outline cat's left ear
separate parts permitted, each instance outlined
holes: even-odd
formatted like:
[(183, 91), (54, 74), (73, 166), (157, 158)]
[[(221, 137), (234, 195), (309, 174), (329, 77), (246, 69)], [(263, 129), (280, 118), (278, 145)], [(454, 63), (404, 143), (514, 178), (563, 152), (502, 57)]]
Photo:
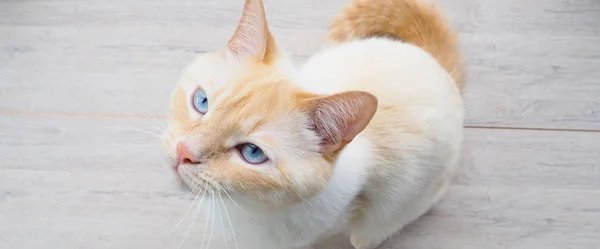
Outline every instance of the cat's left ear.
[(227, 45), (227, 50), (233, 55), (239, 59), (246, 59), (250, 58), (262, 62), (268, 62), (273, 59), (276, 55), (277, 50), (275, 42), (269, 30), (263, 4), (261, 0), (246, 0), (243, 11), (242, 16), (233, 36), (230, 39)]
[(358, 134), (364, 130), (374, 115), (377, 109), (378, 101), (376, 97), (370, 93), (359, 91), (349, 91), (333, 95), (308, 99), (304, 104), (304, 108), (309, 114), (314, 130), (321, 139), (321, 146), (322, 152), (327, 153), (336, 151), (348, 142), (352, 141)]

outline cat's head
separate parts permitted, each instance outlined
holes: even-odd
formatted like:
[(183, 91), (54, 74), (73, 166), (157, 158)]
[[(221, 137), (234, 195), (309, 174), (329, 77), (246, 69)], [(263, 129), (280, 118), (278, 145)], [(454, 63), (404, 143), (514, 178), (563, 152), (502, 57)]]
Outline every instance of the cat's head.
[(172, 95), (167, 133), (163, 141), (179, 175), (185, 184), (196, 192), (206, 189), (213, 194), (222, 191), (272, 205), (284, 205), (312, 197), (325, 188), (333, 172), (333, 164), (340, 149), (362, 131), (375, 113), (377, 101), (373, 95), (356, 91), (324, 96), (302, 91), (288, 73), (286, 61), (282, 59), (267, 25), (262, 2), (257, 0), (247, 0), (240, 23), (223, 51), (203, 54), (188, 66)]

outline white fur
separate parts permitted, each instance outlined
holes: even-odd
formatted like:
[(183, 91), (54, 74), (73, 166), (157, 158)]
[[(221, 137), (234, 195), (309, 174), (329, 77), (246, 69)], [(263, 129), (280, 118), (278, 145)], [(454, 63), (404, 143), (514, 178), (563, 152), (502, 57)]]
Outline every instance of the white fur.
[[(341, 154), (332, 177), (327, 187), (322, 192), (312, 199), (306, 200), (300, 204), (287, 209), (275, 210), (266, 209), (262, 206), (256, 206), (254, 202), (236, 198), (236, 203), (223, 199), (232, 221), (238, 240), (242, 242), (244, 249), (276, 249), (302, 247), (310, 244), (325, 235), (342, 231), (348, 225), (349, 215), (348, 209), (351, 203), (361, 190), (366, 179), (368, 164), (374, 160), (368, 152), (371, 143), (364, 137), (359, 135)], [(239, 209), (236, 204), (241, 205), (243, 210)]]
[[(237, 198), (235, 202), (255, 217), (242, 212), (233, 202), (225, 201), (241, 249), (278, 249), (306, 246), (327, 235), (343, 232), (349, 234), (352, 244), (358, 249), (370, 249), (424, 213), (442, 197), (456, 168), (462, 143), (463, 107), (459, 92), (450, 76), (428, 53), (413, 45), (382, 39), (371, 39), (351, 42), (332, 47), (314, 56), (297, 72), (295, 81), (304, 89), (318, 94), (331, 94), (351, 90), (362, 90), (373, 94), (379, 99), (379, 106), (401, 106), (403, 111), (390, 118), (377, 112), (370, 125), (342, 151), (334, 166), (333, 176), (325, 190), (312, 199), (282, 210), (271, 210)], [(419, 132), (412, 132), (400, 122), (391, 124), (392, 130), (380, 131), (371, 130), (372, 124), (398, 121), (394, 116), (418, 128)], [(378, 154), (377, 146), (397, 148), (391, 156)], [(385, 131), (386, 141), (375, 139), (370, 135)]]

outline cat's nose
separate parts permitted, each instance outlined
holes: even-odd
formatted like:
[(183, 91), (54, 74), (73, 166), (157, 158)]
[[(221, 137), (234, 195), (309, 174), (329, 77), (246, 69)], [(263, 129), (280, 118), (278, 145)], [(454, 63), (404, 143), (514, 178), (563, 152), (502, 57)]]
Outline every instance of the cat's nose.
[(197, 155), (192, 152), (187, 145), (186, 145), (182, 142), (178, 142), (176, 150), (177, 152), (177, 156), (180, 161), (180, 162), (192, 164), (196, 164), (201, 163)]

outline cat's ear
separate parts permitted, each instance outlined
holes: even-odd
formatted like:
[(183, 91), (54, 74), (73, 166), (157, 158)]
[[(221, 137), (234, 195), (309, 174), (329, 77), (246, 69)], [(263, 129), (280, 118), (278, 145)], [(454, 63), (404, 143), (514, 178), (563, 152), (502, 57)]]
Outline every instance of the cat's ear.
[(262, 0), (246, 0), (240, 21), (233, 35), (230, 39), (227, 45), (227, 50), (236, 57), (241, 59), (252, 58), (261, 61), (266, 61), (274, 57), (276, 52), (276, 45), (272, 36), (269, 30)]
[(337, 150), (346, 143), (352, 141), (359, 133), (363, 131), (374, 115), (376, 111), (378, 103), (377, 98), (373, 95), (369, 93), (360, 91), (350, 91), (328, 96), (313, 98), (306, 100), (305, 107), (309, 114), (314, 129), (321, 138), (322, 152), (332, 152)]

